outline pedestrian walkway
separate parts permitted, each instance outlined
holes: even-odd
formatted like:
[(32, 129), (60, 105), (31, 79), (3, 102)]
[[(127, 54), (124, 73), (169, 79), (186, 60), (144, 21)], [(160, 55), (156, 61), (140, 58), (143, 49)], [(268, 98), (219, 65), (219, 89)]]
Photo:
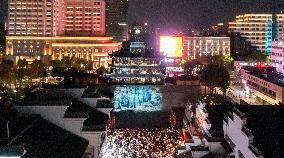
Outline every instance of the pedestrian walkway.
[(231, 92), (228, 96), (233, 100), (239, 104), (241, 99), (248, 103), (248, 104), (253, 105), (261, 105), (264, 103), (259, 102), (253, 94), (250, 95), (245, 93), (244, 89), (243, 91), (240, 87), (234, 86), (229, 87), (231, 88)]

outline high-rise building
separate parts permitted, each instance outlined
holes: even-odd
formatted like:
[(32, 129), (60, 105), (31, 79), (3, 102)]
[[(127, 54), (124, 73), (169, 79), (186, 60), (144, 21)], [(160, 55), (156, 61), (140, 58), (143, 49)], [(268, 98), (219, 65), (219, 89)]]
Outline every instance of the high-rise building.
[(231, 55), (234, 59), (241, 60), (245, 60), (246, 55), (244, 55), (248, 52), (253, 52), (257, 50), (257, 48), (256, 46), (252, 46), (250, 41), (246, 38), (242, 36), (239, 32), (232, 32), (231, 34), (230, 32), (231, 46)]
[(271, 60), (271, 65), (276, 68), (276, 72), (277, 71), (284, 74), (284, 42), (282, 41), (273, 41), (272, 46), (272, 51), (270, 56)]
[(229, 30), (232, 32), (238, 32), (250, 42), (252, 46), (256, 47), (259, 50), (268, 54), (271, 53), (272, 40), (279, 40), (281, 37), (281, 32), (283, 31), (284, 19), (284, 14), (246, 14), (242, 15), (236, 16), (236, 21), (232, 22), (229, 23)]
[(76, 35), (91, 36), (104, 36), (105, 34), (105, 2), (102, 0), (80, 0), (82, 1), (74, 0), (67, 0), (66, 27), (66, 34)]
[(93, 36), (105, 36), (105, 2), (102, 0), (84, 0), (80, 1), (76, 0), (48, 0), (42, 1), (38, 0), (34, 1), (30, 0), (9, 0), (9, 35), (48, 36), (68, 35)]
[(65, 20), (64, 16), (65, 14), (65, 0), (43, 0), (45, 1), (39, 0), (9, 0), (8, 5), (9, 8), (8, 13), (8, 35), (12, 35), (12, 36), (16, 35), (39, 36), (53, 36), (62, 35), (64, 32), (65, 26), (64, 28)]
[(9, 7), (8, 34), (6, 41), (6, 58), (12, 60), (16, 63), (20, 59), (25, 59), (29, 62), (38, 59), (46, 63), (51, 60), (60, 60), (64, 57), (77, 57), (93, 62), (94, 67), (107, 66), (109, 61), (108, 54), (121, 48), (121, 42), (115, 42), (112, 37), (101, 37), (105, 35), (105, 4), (104, 0), (23, 0), (9, 0)]
[(105, 0), (106, 4), (106, 34), (109, 36), (113, 36), (115, 40), (121, 41), (125, 41), (128, 40), (128, 24), (127, 20), (128, 16), (128, 0)]

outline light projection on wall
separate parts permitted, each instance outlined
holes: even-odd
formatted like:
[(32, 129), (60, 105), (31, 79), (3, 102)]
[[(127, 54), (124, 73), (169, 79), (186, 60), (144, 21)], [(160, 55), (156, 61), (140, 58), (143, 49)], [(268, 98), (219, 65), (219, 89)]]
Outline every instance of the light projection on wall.
[(182, 54), (183, 48), (183, 41), (182, 37), (166, 36), (160, 36), (160, 52), (167, 56), (165, 57), (172, 58), (178, 58), (182, 57), (183, 53)]
[(132, 85), (118, 86), (115, 88), (114, 95), (114, 111), (128, 110), (139, 111), (156, 111), (161, 110), (162, 96), (161, 92), (159, 87), (153, 86)]

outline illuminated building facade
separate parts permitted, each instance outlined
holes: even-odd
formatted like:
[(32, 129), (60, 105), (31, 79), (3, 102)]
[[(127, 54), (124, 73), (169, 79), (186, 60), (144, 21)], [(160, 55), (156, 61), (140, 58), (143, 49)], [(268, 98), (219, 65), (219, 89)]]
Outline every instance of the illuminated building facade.
[(271, 61), (271, 65), (274, 67), (276, 67), (276, 71), (277, 71), (284, 74), (284, 42), (282, 41), (273, 41), (272, 46), (272, 51), (270, 55)]
[(246, 14), (242, 15), (236, 16), (236, 21), (232, 22), (229, 23), (229, 30), (232, 32), (236, 32), (240, 33), (242, 37), (244, 37), (250, 42), (252, 46), (256, 47), (259, 50), (268, 54), (271, 53), (272, 41), (281, 39), (281, 32), (283, 31), (284, 19), (284, 14)]
[(110, 60), (108, 54), (114, 51), (118, 51), (121, 47), (121, 42), (115, 42), (112, 37), (101, 37), (105, 35), (105, 2), (102, 0), (40, 0), (9, 0), (9, 12), (8, 35), (6, 39), (6, 58), (13, 60), (15, 64), (20, 59), (26, 59), (29, 63), (36, 59), (41, 60), (45, 63), (49, 63), (50, 60), (60, 60), (65, 56), (73, 57), (73, 56), (91, 61), (94, 63), (94, 67), (103, 66), (107, 67)]
[(105, 0), (106, 4), (106, 35), (114, 37), (115, 40), (120, 41), (127, 41), (128, 39), (128, 21), (127, 23), (128, 15), (128, 0)]
[(185, 59), (194, 59), (198, 58), (202, 56), (210, 56), (222, 54), (225, 55), (230, 55), (230, 38), (228, 37), (184, 37), (183, 42), (183, 55)]
[(145, 54), (145, 46), (144, 42), (131, 42), (130, 47), (130, 53), (135, 54)]
[(67, 4), (66, 19), (66, 34), (69, 35), (69, 34), (75, 36), (73, 35), (94, 36), (104, 36), (105, 34), (105, 2), (102, 0), (80, 0), (82, 1), (74, 0), (66, 0)]
[(267, 67), (249, 66), (243, 66), (241, 70), (240, 70), (242, 77), (243, 77), (242, 82), (244, 85), (245, 89), (245, 93), (249, 95), (254, 94), (257, 98), (257, 99), (263, 102), (263, 104), (270, 104), (272, 105), (277, 104), (284, 103), (284, 75), (280, 73), (276, 72), (274, 68)]
[(15, 35), (40, 36), (55, 36), (64, 34), (65, 16), (64, 18), (65, 12), (65, 5), (66, 5), (64, 0), (43, 0), (45, 1), (39, 0), (9, 0), (8, 5), (9, 5), (8, 24), (8, 35), (15, 36)]
[(26, 36), (7, 36), (6, 57), (16, 62), (20, 59), (25, 59), (28, 61), (32, 61), (35, 59), (42, 60), (43, 62), (47, 62), (50, 60), (61, 60), (65, 56), (71, 57), (73, 56), (91, 61), (94, 63), (94, 67), (105, 66), (107, 68), (109, 60), (108, 54), (114, 51), (118, 51), (121, 47), (122, 43), (118, 42), (114, 42), (112, 37), (48, 37)]
[(112, 62), (110, 74), (108, 76), (110, 80), (111, 83), (118, 84), (163, 84), (164, 80), (164, 69), (163, 64), (161, 59), (153, 58), (142, 58), (122, 57), (113, 57)]
[(15, 36), (15, 35), (40, 36), (54, 36), (65, 35), (96, 36), (105, 36), (105, 2), (102, 0), (84, 0), (80, 1), (74, 0), (47, 0), (43, 1), (39, 0), (9, 0), (9, 24), (8, 35)]

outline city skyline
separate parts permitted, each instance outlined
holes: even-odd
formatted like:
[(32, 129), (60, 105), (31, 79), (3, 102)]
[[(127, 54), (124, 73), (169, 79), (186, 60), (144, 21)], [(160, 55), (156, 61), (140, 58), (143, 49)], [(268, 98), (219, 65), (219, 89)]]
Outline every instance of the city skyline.
[[(214, 158), (220, 157), (251, 158), (284, 158), (284, 152), (284, 116), (284, 11), (284, 0), (69, 0), (0, 0), (0, 151), (0, 158), (13, 157), (60, 158), (64, 157), (83, 158)], [(6, 23), (1, 22), (7, 18)]]
[(154, 25), (157, 27), (162, 27), (179, 29), (183, 29), (187, 27), (194, 29), (206, 28), (221, 22), (227, 23), (234, 19), (236, 15), (247, 13), (273, 13), (274, 11), (277, 13), (281, 12), (281, 8), (284, 9), (284, 2), (277, 0), (251, 0), (247, 1), (231, 0), (224, 1), (216, 0), (209, 0), (211, 1), (203, 0), (189, 0), (191, 1), (181, 0), (177, 1), (173, 0), (152, 0), (142, 3), (141, 4), (142, 0), (131, 0), (130, 3), (129, 13), (130, 13), (129, 21), (130, 23), (136, 20), (139, 21), (149, 21), (147, 22)]
[[(191, 27), (193, 29), (205, 28), (220, 22), (226, 23), (232, 21), (236, 15), (247, 13), (270, 13), (274, 12), (279, 13), (284, 10), (284, 3), (279, 0), (251, 0), (244, 2), (245, 1), (231, 0), (226, 1), (214, 0), (207, 1), (205, 0), (198, 0), (200, 1), (192, 0), (188, 1), (182, 0), (178, 1), (170, 0), (151, 0), (147, 1), (137, 0), (129, 0), (129, 15), (128, 20), (129, 24), (133, 23), (137, 21), (141, 22), (146, 21), (151, 24), (155, 27), (163, 27), (179, 29), (183, 29), (187, 27)], [(7, 13), (8, 9), (7, 4), (7, 0), (2, 0), (0, 7), (0, 22), (6, 21), (7, 17)]]

